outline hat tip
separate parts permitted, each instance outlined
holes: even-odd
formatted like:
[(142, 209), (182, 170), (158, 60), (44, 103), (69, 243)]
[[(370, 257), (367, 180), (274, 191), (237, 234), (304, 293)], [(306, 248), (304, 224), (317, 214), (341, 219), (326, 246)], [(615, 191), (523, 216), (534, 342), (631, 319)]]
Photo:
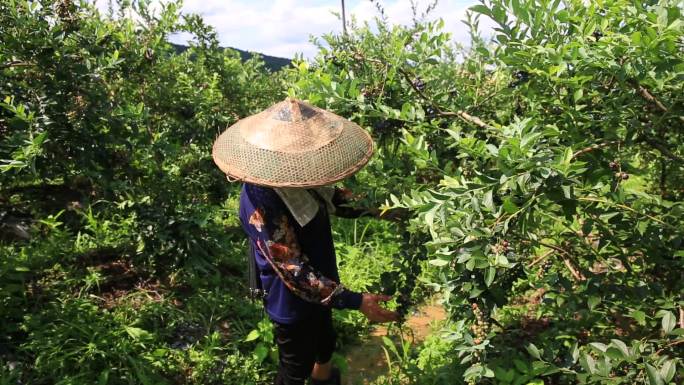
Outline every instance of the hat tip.
[(302, 120), (302, 113), (300, 107), (300, 102), (298, 99), (288, 96), (285, 101), (288, 105), (288, 108), (290, 112), (292, 118), (291, 122), (298, 122)]

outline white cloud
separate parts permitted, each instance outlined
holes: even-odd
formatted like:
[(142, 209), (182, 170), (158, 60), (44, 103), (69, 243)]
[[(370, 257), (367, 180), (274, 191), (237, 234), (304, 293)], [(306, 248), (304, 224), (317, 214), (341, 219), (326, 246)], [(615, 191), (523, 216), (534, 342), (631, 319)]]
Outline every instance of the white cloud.
[(183, 11), (197, 13), (203, 16), (207, 23), (215, 27), (222, 45), (256, 51), (275, 56), (291, 57), (297, 52), (302, 52), (308, 55), (313, 55), (314, 47), (308, 42), (310, 34), (316, 35), (335, 30), (339, 22), (331, 12), (334, 8), (329, 5), (309, 0), (277, 0), (273, 1), (215, 0), (189, 0), (184, 3)]
[[(184, 0), (183, 13), (196, 13), (202, 15), (205, 21), (216, 29), (221, 45), (259, 52), (270, 55), (292, 58), (296, 53), (303, 53), (305, 57), (314, 57), (317, 48), (309, 42), (310, 36), (320, 36), (325, 33), (342, 31), (342, 23), (332, 12), (340, 12), (340, 0)], [(477, 0), (441, 0), (430, 18), (444, 18), (446, 30), (452, 33), (454, 41), (466, 43), (469, 41), (468, 32), (462, 21), (468, 7), (476, 4)], [(412, 20), (410, 0), (381, 0), (390, 23), (410, 24)], [(370, 21), (379, 14), (374, 5), (368, 0), (346, 0), (348, 18), (354, 17), (359, 22)], [(173, 41), (183, 43), (187, 40), (187, 35), (172, 36)], [(481, 26), (487, 29), (492, 27), (483, 20)], [(428, 0), (417, 1), (424, 6)], [(99, 4), (107, 0), (97, 0)]]

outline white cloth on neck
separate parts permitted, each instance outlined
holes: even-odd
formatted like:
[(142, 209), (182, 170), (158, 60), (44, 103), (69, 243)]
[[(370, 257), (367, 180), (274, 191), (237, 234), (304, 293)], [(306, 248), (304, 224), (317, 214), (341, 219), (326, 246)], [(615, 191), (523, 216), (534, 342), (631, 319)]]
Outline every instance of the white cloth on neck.
[(303, 227), (311, 221), (316, 215), (319, 209), (318, 200), (313, 196), (311, 191), (315, 191), (325, 202), (328, 212), (334, 213), (335, 209), (332, 199), (334, 194), (334, 188), (329, 186), (310, 189), (300, 188), (274, 188), (274, 190), (283, 201), (299, 225)]

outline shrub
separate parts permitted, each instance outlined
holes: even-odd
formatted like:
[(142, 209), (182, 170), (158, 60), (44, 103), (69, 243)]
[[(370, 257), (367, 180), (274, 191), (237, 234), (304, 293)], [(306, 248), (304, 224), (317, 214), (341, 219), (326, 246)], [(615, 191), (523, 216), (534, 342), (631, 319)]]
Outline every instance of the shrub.
[[(556, 383), (620, 383), (646, 381), (652, 384), (680, 382), (681, 329), (682, 255), (682, 130), (682, 8), (673, 1), (581, 1), (491, 0), (472, 7), (465, 23), (472, 29), (470, 47), (459, 49), (441, 29), (444, 23), (417, 20), (414, 26), (364, 26), (352, 28), (348, 35), (326, 35), (314, 63), (301, 62), (291, 73), (291, 93), (349, 116), (370, 129), (380, 144), (378, 155), (357, 179), (368, 185), (368, 197), (412, 210), (411, 231), (430, 234), (428, 277), (455, 319), (465, 320), (450, 337), (460, 342), (454, 348), (464, 371), (463, 380), (474, 383), (525, 383), (532, 380)], [(480, 37), (476, 30), (481, 17), (491, 18), (495, 26), (491, 43)], [(517, 357), (525, 365), (516, 369), (509, 357)]]

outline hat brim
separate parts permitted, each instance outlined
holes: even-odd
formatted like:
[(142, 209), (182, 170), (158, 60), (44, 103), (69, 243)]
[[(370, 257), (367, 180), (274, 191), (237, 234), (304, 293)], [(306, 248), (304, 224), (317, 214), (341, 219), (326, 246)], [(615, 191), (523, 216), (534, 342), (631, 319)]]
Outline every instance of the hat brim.
[(304, 151), (294, 152), (279, 152), (260, 148), (246, 141), (240, 134), (241, 125), (246, 121), (240, 121), (230, 127), (217, 138), (212, 149), (213, 160), (222, 171), (235, 180), (270, 187), (317, 187), (331, 184), (341, 180), (355, 173), (366, 165), (373, 153), (373, 142), (369, 133), (356, 124), (340, 117), (334, 124), (342, 124), (342, 130), (336, 138), (320, 147)]

